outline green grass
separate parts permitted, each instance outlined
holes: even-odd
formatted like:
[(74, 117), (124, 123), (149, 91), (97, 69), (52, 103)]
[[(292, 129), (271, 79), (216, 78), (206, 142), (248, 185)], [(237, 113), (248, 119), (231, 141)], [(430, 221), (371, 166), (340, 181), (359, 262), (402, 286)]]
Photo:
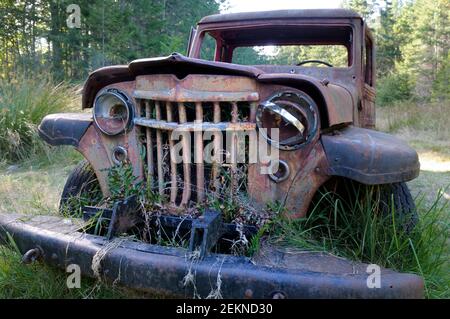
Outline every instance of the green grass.
[(442, 192), (428, 208), (420, 198), (416, 200), (420, 218), (415, 228), (409, 233), (404, 232), (395, 212), (384, 216), (378, 212), (377, 202), (369, 200), (372, 190), (365, 190), (361, 200), (350, 202), (345, 201), (335, 194), (325, 193), (320, 199), (320, 203), (316, 206), (308, 217), (295, 221), (284, 219), (277, 220), (272, 226), (272, 241), (285, 245), (292, 246), (308, 250), (329, 252), (335, 255), (361, 262), (373, 263), (402, 272), (416, 273), (425, 279), (425, 293), (428, 298), (450, 298), (449, 253), (449, 234), (450, 210), (449, 203), (442, 198)]
[(0, 213), (11, 213), (9, 212), (32, 214), (56, 214), (58, 209), (59, 199), (66, 179), (75, 164), (83, 157), (71, 148), (61, 147), (63, 148), (52, 149), (49, 153), (44, 153), (31, 159), (13, 164), (0, 163)]
[(29, 265), (21, 264), (21, 256), (17, 250), (12, 246), (6, 247), (0, 247), (0, 299), (13, 298), (27, 299), (32, 298), (46, 299), (65, 298), (69, 299), (90, 298), (94, 299), (99, 298), (124, 298), (129, 296), (130, 292), (120, 287), (116, 287), (85, 277), (81, 278), (81, 288), (77, 289), (68, 289), (66, 283), (68, 273), (40, 263), (36, 263)]
[(38, 77), (30, 78), (19, 76), (11, 81), (0, 80), (0, 151), (2, 155), (2, 160), (12, 162), (27, 159), (35, 155), (48, 152), (48, 148), (37, 135), (36, 129), (43, 117), (48, 114), (72, 110), (78, 98), (76, 87), (63, 83), (56, 84), (45, 75)]

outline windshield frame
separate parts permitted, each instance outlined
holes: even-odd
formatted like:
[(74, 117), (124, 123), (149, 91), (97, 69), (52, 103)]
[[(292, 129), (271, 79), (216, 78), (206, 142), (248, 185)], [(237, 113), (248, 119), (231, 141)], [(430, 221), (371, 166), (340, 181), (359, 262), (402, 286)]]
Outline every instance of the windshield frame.
[[(204, 42), (204, 38), (208, 33), (217, 35), (214, 38), (216, 44), (214, 57), (213, 61), (231, 63), (233, 50), (237, 47), (254, 46), (252, 45), (242, 45), (226, 48), (229, 50), (223, 50), (220, 34), (232, 30), (252, 29), (278, 27), (320, 28), (321, 27), (327, 28), (338, 27), (346, 27), (350, 28), (351, 40), (347, 45), (342, 41), (334, 42), (319, 41), (315, 42), (304, 43), (304, 45), (318, 45), (322, 44), (339, 45), (347, 47), (348, 54), (349, 66), (339, 68), (344, 69), (353, 69), (359, 58), (356, 51), (357, 44), (360, 40), (356, 35), (354, 23), (351, 19), (319, 19), (317, 22), (315, 19), (310, 21), (288, 21), (284, 20), (268, 21), (245, 21), (230, 23), (219, 23), (199, 25), (189, 56), (193, 58), (201, 58), (201, 48)], [(294, 44), (297, 45), (303, 45), (299, 42)], [(268, 43), (271, 41), (268, 38)]]

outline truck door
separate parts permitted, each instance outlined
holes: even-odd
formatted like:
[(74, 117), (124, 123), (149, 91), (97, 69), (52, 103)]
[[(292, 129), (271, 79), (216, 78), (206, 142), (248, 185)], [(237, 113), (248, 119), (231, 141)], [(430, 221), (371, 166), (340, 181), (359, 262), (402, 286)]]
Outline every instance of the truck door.
[(364, 80), (363, 87), (363, 98), (361, 108), (359, 114), (359, 122), (362, 127), (371, 128), (375, 128), (375, 99), (376, 95), (375, 84), (375, 77), (374, 72), (375, 62), (373, 41), (366, 28), (365, 36), (363, 58), (363, 76)]

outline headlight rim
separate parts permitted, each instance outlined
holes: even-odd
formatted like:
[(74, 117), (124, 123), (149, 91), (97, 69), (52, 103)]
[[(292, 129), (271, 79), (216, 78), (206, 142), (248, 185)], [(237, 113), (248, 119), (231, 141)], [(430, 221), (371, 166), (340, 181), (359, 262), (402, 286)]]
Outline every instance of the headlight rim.
[[(123, 134), (127, 132), (131, 127), (133, 123), (134, 113), (134, 109), (133, 105), (131, 101), (125, 93), (117, 89), (113, 88), (109, 88), (99, 92), (94, 101), (93, 106), (93, 119), (96, 126), (103, 134), (110, 136), (115, 136)], [(117, 132), (109, 132), (102, 127), (99, 123), (97, 117), (97, 104), (99, 99), (103, 96), (108, 94), (112, 95), (117, 98), (122, 102), (126, 109), (127, 113), (127, 120), (125, 124), (121, 130)]]
[[(291, 151), (301, 149), (312, 142), (320, 129), (320, 125), (319, 112), (317, 104), (309, 95), (302, 91), (298, 90), (282, 90), (273, 94), (262, 103), (259, 104), (256, 114), (256, 125), (261, 134), (266, 140), (270, 144), (282, 150)], [(285, 95), (293, 95), (300, 99), (304, 99), (308, 104), (308, 108), (298, 103), (295, 109), (299, 112), (307, 119), (307, 127), (305, 127), (307, 134), (304, 141), (291, 145), (283, 145), (282, 141), (278, 142), (273, 140), (266, 134), (265, 130), (259, 130), (263, 127), (262, 124), (261, 117), (266, 103), (272, 103), (276, 104), (276, 100), (282, 101), (281, 97)], [(294, 104), (291, 100), (288, 104)]]

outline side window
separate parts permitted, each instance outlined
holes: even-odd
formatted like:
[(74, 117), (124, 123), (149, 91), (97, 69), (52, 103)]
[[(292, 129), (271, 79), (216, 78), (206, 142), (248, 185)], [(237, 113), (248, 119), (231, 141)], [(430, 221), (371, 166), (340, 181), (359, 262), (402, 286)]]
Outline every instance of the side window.
[(372, 43), (371, 39), (367, 36), (365, 38), (365, 44), (363, 50), (363, 63), (364, 73), (365, 83), (371, 86), (373, 86), (373, 56)]

